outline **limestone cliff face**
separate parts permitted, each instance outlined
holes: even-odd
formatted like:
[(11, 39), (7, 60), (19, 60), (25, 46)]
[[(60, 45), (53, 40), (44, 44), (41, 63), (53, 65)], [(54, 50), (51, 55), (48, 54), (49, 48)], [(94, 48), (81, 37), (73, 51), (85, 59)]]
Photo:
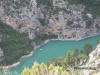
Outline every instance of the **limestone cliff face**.
[(89, 54), (89, 60), (85, 66), (89, 68), (88, 70), (84, 70), (83, 73), (84, 71), (84, 75), (100, 75), (100, 44), (98, 44), (98, 45), (94, 51)]
[(91, 67), (95, 67), (95, 68), (100, 70), (100, 43), (95, 50), (91, 53), (89, 55), (90, 58), (88, 63), (86, 64)]
[(1, 20), (9, 25), (21, 33), (28, 33), (30, 39), (34, 39), (37, 33), (46, 34), (52, 34), (57, 35), (59, 39), (66, 39), (70, 38), (71, 39), (75, 38), (80, 39), (85, 37), (88, 36), (94, 35), (99, 33), (100, 31), (99, 29), (95, 27), (96, 25), (100, 26), (100, 21), (98, 17), (97, 17), (94, 19), (91, 13), (83, 13), (85, 12), (84, 10), (85, 6), (80, 4), (78, 5), (70, 5), (67, 0), (0, 0), (0, 18)]

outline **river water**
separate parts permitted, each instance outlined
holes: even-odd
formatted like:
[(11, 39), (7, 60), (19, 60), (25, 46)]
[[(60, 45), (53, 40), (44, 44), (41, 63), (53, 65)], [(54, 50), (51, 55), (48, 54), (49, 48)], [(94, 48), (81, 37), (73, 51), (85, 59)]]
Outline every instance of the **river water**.
[[(10, 72), (15, 72), (15, 71), (19, 73), (26, 67), (29, 68), (31, 68), (34, 62), (37, 61), (38, 63), (42, 63), (42, 62), (46, 63), (46, 62), (51, 60), (52, 58), (57, 57), (65, 57), (68, 51), (72, 51), (76, 48), (79, 48), (79, 50), (82, 50), (85, 44), (87, 43), (91, 43), (92, 44), (94, 49), (96, 48), (97, 42), (100, 38), (100, 35), (92, 37), (79, 41), (52, 41), (48, 43), (40, 48), (37, 49), (32, 57), (27, 58), (23, 59), (20, 65), (14, 68), (12, 68), (11, 67)], [(2, 75), (4, 74), (0, 74), (1, 75)]]

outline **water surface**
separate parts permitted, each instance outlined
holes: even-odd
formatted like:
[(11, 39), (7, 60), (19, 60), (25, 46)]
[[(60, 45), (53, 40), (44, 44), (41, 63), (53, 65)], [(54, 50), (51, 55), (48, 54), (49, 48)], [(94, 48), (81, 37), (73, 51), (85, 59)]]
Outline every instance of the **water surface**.
[(37, 49), (32, 57), (27, 58), (23, 59), (20, 65), (14, 68), (11, 68), (10, 71), (13, 72), (15, 71), (20, 73), (25, 67), (31, 68), (34, 62), (37, 61), (38, 63), (42, 63), (42, 62), (46, 63), (46, 62), (51, 60), (52, 58), (57, 57), (65, 57), (68, 51), (72, 51), (76, 48), (79, 48), (79, 50), (82, 50), (85, 44), (87, 43), (91, 43), (92, 44), (94, 49), (96, 48), (97, 42), (97, 41), (100, 37), (100, 35), (99, 35), (97, 36), (96, 36), (89, 38), (79, 41), (52, 41), (48, 43), (42, 47)]

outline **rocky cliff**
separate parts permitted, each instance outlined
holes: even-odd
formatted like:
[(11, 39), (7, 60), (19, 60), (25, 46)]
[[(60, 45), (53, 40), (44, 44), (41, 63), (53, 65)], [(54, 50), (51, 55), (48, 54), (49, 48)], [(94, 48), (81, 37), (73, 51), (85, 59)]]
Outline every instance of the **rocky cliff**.
[[(16, 30), (21, 33), (28, 33), (30, 39), (34, 39), (35, 38), (37, 34), (45, 34), (49, 35), (52, 34), (58, 36), (59, 39), (80, 39), (89, 36), (95, 35), (100, 33), (100, 18), (97, 16), (94, 17), (91, 12), (86, 12), (85, 9), (86, 6), (82, 4), (71, 4), (70, 5), (69, 0), (0, 0), (0, 20), (1, 20), (12, 27)], [(95, 1), (96, 3), (96, 0)]]
[(100, 73), (100, 44), (98, 45), (97, 45), (96, 49), (94, 51), (89, 54), (89, 60), (85, 66), (89, 68), (88, 70), (84, 70), (84, 75), (90, 75), (88, 74), (95, 75), (99, 75)]
[[(10, 38), (6, 37), (4, 37), (10, 40), (13, 38), (14, 38), (14, 42), (10, 41), (14, 46), (15, 37), (17, 40), (18, 38), (17, 43), (20, 44), (18, 43), (23, 44), (19, 42), (23, 42), (24, 38), (27, 42), (25, 43), (26, 45), (24, 46), (26, 50), (27, 48), (30, 43), (28, 39), (26, 40), (26, 34), (22, 36), (19, 33), (23, 33), (27, 33), (32, 42), (32, 46), (38, 45), (42, 44), (40, 42), (42, 41), (42, 43), (46, 40), (49, 39), (69, 40), (79, 40), (87, 37), (92, 36), (99, 34), (100, 34), (100, 19), (99, 15), (94, 15), (99, 12), (99, 6), (97, 5), (100, 5), (98, 1), (96, 0), (87, 0), (91, 2), (92, 3), (86, 2), (86, 4), (80, 3), (76, 4), (76, 2), (74, 1), (80, 1), (78, 0), (73, 1), (74, 0), (1, 0), (0, 1), (0, 25), (2, 24), (1, 21), (4, 23), (1, 27), (3, 28), (0, 28), (0, 32), (1, 34), (5, 33), (5, 32), (4, 28), (7, 29), (6, 30), (6, 35), (8, 35), (8, 32), (9, 32), (11, 37)], [(17, 47), (16, 51), (19, 50), (18, 52), (22, 51), (22, 53), (23, 54), (17, 53), (21, 55), (21, 56), (24, 55), (23, 51), (21, 49), (23, 49), (21, 44), (18, 48)], [(16, 52), (13, 51), (13, 49), (9, 49), (8, 53), (9, 52), (15, 52), (13, 53), (12, 53), (15, 57)], [(8, 30), (7, 26), (5, 26), (8, 25), (14, 29), (13, 32), (12, 29), (10, 27)], [(90, 12), (94, 8), (95, 12), (94, 11)], [(23, 37), (23, 40), (20, 41), (20, 37), (22, 39)], [(5, 46), (6, 41), (3, 41)], [(30, 53), (25, 51), (25, 54)], [(91, 10), (89, 11), (85, 10), (87, 9)], [(6, 45), (8, 45), (9, 42), (8, 41)], [(7, 55), (6, 57), (7, 59), (9, 55)], [(71, 5), (71, 1), (74, 3), (72, 4)], [(30, 47), (31, 48), (30, 50), (34, 49), (31, 47)], [(5, 23), (7, 25), (3, 26)], [(13, 34), (14, 32), (18, 34), (14, 34)], [(9, 31), (11, 31), (12, 31), (11, 34)], [(9, 58), (8, 61), (10, 62)], [(17, 35), (19, 36), (17, 37), (16, 35)], [(88, 7), (90, 8), (85, 8)], [(11, 48), (10, 45), (9, 47)], [(91, 6), (92, 4), (92, 8)], [(98, 11), (97, 9), (98, 7)], [(16, 32), (14, 31), (18, 31)], [(2, 41), (1, 39), (0, 41)], [(5, 53), (7, 53), (6, 51)], [(14, 60), (16, 60), (15, 58)], [(87, 5), (88, 4), (90, 5)], [(94, 7), (93, 6), (94, 4)], [(2, 33), (1, 32), (2, 30)]]
[(99, 67), (98, 69), (100, 69), (100, 67), (98, 66), (99, 64), (100, 66), (100, 43), (95, 50), (91, 53), (89, 55), (90, 58), (88, 64), (87, 65), (96, 67)]

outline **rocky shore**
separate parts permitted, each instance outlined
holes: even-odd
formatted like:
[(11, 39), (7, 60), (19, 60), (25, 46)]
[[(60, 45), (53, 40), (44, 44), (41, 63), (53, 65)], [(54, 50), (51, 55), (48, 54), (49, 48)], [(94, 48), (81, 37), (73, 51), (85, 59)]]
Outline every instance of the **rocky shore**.
[(88, 36), (84, 38), (76, 39), (78, 38), (74, 39), (76, 38), (70, 39), (49, 39), (44, 41), (44, 43), (34, 47), (34, 51), (30, 52), (30, 54), (22, 56), (19, 61), (11, 65), (5, 66), (0, 66), (0, 69), (6, 70), (17, 66), (20, 65), (21, 61), (25, 58), (27, 58), (33, 56), (33, 55), (35, 51), (36, 50), (42, 46), (48, 43), (48, 42), (57, 40), (64, 41), (79, 41), (87, 38), (92, 37), (99, 35), (100, 35), (100, 32), (99, 34), (95, 34), (95, 35)]
[(86, 64), (85, 66), (84, 64), (84, 67), (88, 67), (90, 69), (84, 70), (83, 71), (84, 75), (92, 75), (90, 74), (95, 75), (99, 75), (100, 69), (99, 64), (100, 66), (100, 44), (98, 44), (95, 50), (90, 53), (89, 56), (89, 60)]

